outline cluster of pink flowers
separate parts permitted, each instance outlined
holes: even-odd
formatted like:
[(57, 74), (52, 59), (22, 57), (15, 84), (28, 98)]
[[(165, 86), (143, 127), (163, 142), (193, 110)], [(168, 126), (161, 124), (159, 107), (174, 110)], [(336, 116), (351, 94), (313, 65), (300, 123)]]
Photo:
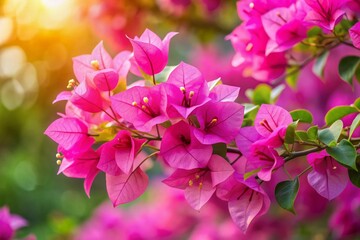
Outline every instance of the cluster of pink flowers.
[[(242, 1), (238, 1), (237, 8), (239, 16), (243, 22), (226, 38), (231, 41), (236, 52), (232, 64), (235, 66), (244, 65), (247, 72), (251, 71), (253, 77), (260, 81), (271, 81), (283, 76), (287, 68), (293, 66), (297, 66), (299, 52), (294, 46), (301, 42), (305, 46), (319, 47), (322, 48), (332, 42), (326, 42), (333, 37), (334, 40), (339, 37), (336, 33), (335, 27), (344, 17), (347, 13), (347, 19), (353, 19), (358, 11), (360, 4), (356, 1), (320, 0), (294, 0), (278, 1), (268, 0), (264, 1), (260, 0), (246, 0)], [(314, 27), (321, 28), (322, 33), (318, 35), (322, 40), (327, 38), (327, 40), (318, 45), (312, 42), (303, 41), (308, 38), (308, 30)], [(350, 35), (356, 47), (359, 42), (359, 25), (350, 30)]]
[[(278, 106), (266, 104), (260, 106), (254, 119), (254, 126), (242, 127), (245, 113), (244, 106), (236, 102), (240, 88), (222, 84), (220, 80), (206, 81), (202, 73), (195, 67), (183, 62), (175, 66), (167, 66), (170, 40), (177, 34), (172, 32), (166, 35), (163, 40), (148, 29), (141, 36), (129, 39), (133, 48), (132, 52), (124, 51), (112, 58), (104, 48), (102, 43), (98, 44), (91, 54), (73, 58), (74, 73), (77, 80), (69, 79), (68, 88), (72, 90), (60, 93), (54, 102), (67, 100), (65, 112), (46, 129), (45, 133), (59, 145), (57, 156), (60, 167), (59, 172), (69, 177), (84, 178), (84, 190), (89, 196), (92, 183), (99, 172), (104, 172), (106, 177), (106, 188), (110, 199), (114, 206), (132, 201), (144, 193), (150, 181), (145, 171), (151, 166), (151, 160), (154, 156), (172, 174), (162, 181), (170, 187), (184, 189), (185, 199), (193, 209), (200, 210), (213, 196), (226, 202), (232, 219), (244, 233), (253, 219), (266, 213), (270, 206), (270, 198), (262, 188), (261, 183), (270, 181), (274, 171), (284, 166), (287, 157), (293, 157), (284, 144), (289, 127), (295, 121), (288, 111)], [(333, 199), (344, 190), (348, 182), (347, 170), (325, 151), (308, 154), (307, 159), (312, 170), (308, 175), (308, 182), (320, 195), (328, 199)], [(142, 78), (128, 85), (129, 72)], [(276, 62), (270, 55), (280, 53), (272, 53), (263, 59), (272, 63)], [(327, 147), (319, 142), (317, 152)], [(277, 47), (289, 49), (281, 43)], [(272, 75), (266, 70), (266, 77)], [(284, 15), (274, 14), (278, 17)]]

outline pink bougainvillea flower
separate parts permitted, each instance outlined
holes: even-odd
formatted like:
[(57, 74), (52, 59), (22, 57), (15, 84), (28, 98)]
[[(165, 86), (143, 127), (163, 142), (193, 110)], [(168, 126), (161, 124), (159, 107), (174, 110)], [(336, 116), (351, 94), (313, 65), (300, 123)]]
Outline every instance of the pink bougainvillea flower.
[(275, 130), (281, 127), (286, 127), (293, 122), (292, 118), (289, 112), (282, 108), (278, 106), (266, 104), (262, 104), (259, 110), (255, 119), (254, 125), (259, 134), (265, 137), (269, 137)]
[(253, 126), (248, 126), (250, 127), (245, 127), (241, 128), (239, 133), (236, 137), (235, 139), (236, 143), (237, 146), (243, 155), (246, 156), (250, 155), (251, 152), (250, 149), (253, 143), (263, 138), (256, 130)]
[(106, 174), (106, 186), (109, 197), (112, 202), (114, 207), (122, 204), (130, 202), (141, 196), (146, 189), (148, 185), (149, 179), (147, 175), (143, 171), (139, 166), (135, 170), (128, 174), (122, 174), (115, 176)]
[(104, 144), (103, 144), (99, 163), (98, 164), (98, 168), (108, 174), (113, 175), (118, 175), (121, 173), (129, 174), (133, 170), (135, 157), (145, 140), (136, 139), (132, 138), (130, 132), (124, 130), (118, 132), (114, 139)]
[(12, 240), (15, 234), (15, 231), (27, 225), (27, 221), (18, 215), (10, 214), (9, 210), (6, 206), (1, 208), (0, 209), (0, 239), (3, 240)]
[(345, 188), (349, 180), (348, 176), (347, 169), (338, 163), (337, 161), (327, 154), (325, 150), (318, 153), (312, 153), (307, 156), (308, 162), (314, 169), (309, 173), (307, 178), (309, 183), (320, 195), (329, 200), (331, 200), (338, 196)]
[(88, 131), (88, 127), (81, 121), (76, 118), (72, 118), (61, 118), (56, 120), (46, 129), (45, 134), (57, 143), (66, 150), (69, 151), (80, 152), (84, 152), (90, 148), (95, 141), (92, 137), (89, 136)]
[(264, 214), (267, 212), (270, 206), (270, 200), (266, 193), (262, 190), (257, 182), (254, 178), (250, 178), (245, 181), (242, 177), (235, 173), (225, 181), (218, 185), (216, 193), (219, 198), (225, 201), (228, 201), (228, 206), (231, 217), (237, 226), (245, 233), (247, 229), (250, 224), (255, 218)]
[(216, 190), (216, 186), (225, 180), (233, 174), (234, 170), (231, 166), (226, 160), (221, 157), (217, 155), (213, 155), (210, 159), (207, 167), (188, 170), (178, 169), (169, 177), (162, 182), (172, 187), (183, 189), (185, 190), (185, 197), (189, 204), (196, 210), (200, 210), (203, 205), (208, 201)]
[(210, 98), (215, 102), (233, 102), (238, 98), (240, 89), (239, 87), (232, 86), (223, 84), (219, 84), (212, 89), (209, 95)]
[(126, 77), (131, 65), (130, 60), (132, 53), (128, 51), (121, 52), (113, 59), (105, 49), (101, 41), (94, 49), (91, 54), (83, 55), (73, 58), (73, 67), (76, 78), (81, 83), (87, 80), (96, 88), (101, 91), (110, 91), (114, 89), (117, 85), (120, 79)]
[(272, 52), (282, 52), (287, 50), (293, 47), (297, 43), (307, 37), (307, 29), (302, 19), (297, 16), (297, 12), (292, 8), (277, 8), (268, 12), (262, 16), (262, 20), (264, 28), (266, 32), (270, 39), (267, 44), (266, 51), (266, 55), (268, 55)]
[(148, 29), (146, 29), (139, 39), (137, 36), (133, 39), (129, 38), (130, 41), (133, 47), (134, 55), (136, 62), (143, 72), (147, 74), (152, 75), (156, 74), (162, 71), (167, 64), (168, 60), (168, 56), (169, 46), (171, 38), (178, 33), (172, 32), (168, 33), (162, 41), (155, 33), (154, 33)]
[(272, 148), (268, 147), (267, 139), (262, 139), (264, 140), (259, 140), (254, 143), (250, 148), (251, 154), (247, 157), (246, 170), (248, 172), (258, 169), (261, 169), (257, 174), (260, 179), (264, 181), (270, 181), (271, 179), (272, 171), (278, 168), (284, 164), (284, 159), (278, 155), (277, 151)]
[(196, 68), (192, 66), (185, 63), (181, 62), (170, 74), (167, 81), (164, 85), (166, 89), (168, 96), (168, 108), (169, 116), (174, 117), (182, 117), (186, 118), (198, 107), (204, 104), (210, 100), (209, 96), (209, 90), (206, 82), (203, 76), (200, 71)]
[(351, 39), (354, 46), (360, 49), (360, 22), (359, 22), (354, 25), (354, 26), (349, 29), (349, 34)]
[(96, 71), (108, 68), (112, 68), (113, 66), (112, 59), (108, 52), (105, 49), (103, 45), (103, 44), (102, 40), (94, 49), (91, 54), (78, 56), (78, 57), (73, 58), (73, 69), (76, 77), (79, 82), (81, 82), (85, 80), (88, 73), (92, 73)]
[(100, 158), (99, 153), (90, 148), (85, 152), (79, 155), (73, 156), (69, 155), (64, 151), (62, 151), (64, 158), (62, 159), (58, 174), (63, 173), (65, 176), (73, 178), (85, 178), (84, 184), (84, 188), (86, 193), (89, 198), (90, 196), (90, 190), (93, 182), (99, 171), (97, 167)]
[(196, 110), (196, 115), (200, 125), (200, 129), (194, 129), (194, 135), (201, 143), (206, 144), (212, 144), (221, 142), (228, 143), (234, 140), (237, 135), (239, 134), (242, 123), (244, 116), (244, 107), (238, 103), (228, 102), (209, 102)]
[(341, 20), (345, 12), (342, 8), (347, 1), (331, 0), (304, 0), (311, 9), (306, 16), (305, 20), (310, 22), (318, 26), (327, 31), (332, 31), (337, 23)]
[(168, 117), (166, 112), (167, 100), (165, 91), (161, 84), (150, 88), (148, 87), (133, 87), (117, 94), (112, 97), (111, 100), (114, 110), (124, 119), (128, 122), (132, 123), (137, 130), (144, 131), (150, 131), (154, 125), (168, 121)]
[(193, 134), (193, 128), (183, 121), (181, 121), (168, 128), (164, 134), (161, 145), (160, 150), (160, 155), (164, 158), (165, 162), (171, 166), (171, 167), (190, 170), (196, 168), (201, 168), (205, 167), (208, 163), (212, 153), (212, 145), (204, 145), (199, 142)]
[(80, 109), (88, 112), (95, 113), (103, 111), (108, 108), (110, 104), (109, 100), (104, 98), (101, 94), (99, 90), (95, 88), (90, 86), (87, 82), (88, 81), (83, 81), (77, 86), (75, 88), (72, 92), (72, 95), (70, 99), (69, 99), (74, 105)]

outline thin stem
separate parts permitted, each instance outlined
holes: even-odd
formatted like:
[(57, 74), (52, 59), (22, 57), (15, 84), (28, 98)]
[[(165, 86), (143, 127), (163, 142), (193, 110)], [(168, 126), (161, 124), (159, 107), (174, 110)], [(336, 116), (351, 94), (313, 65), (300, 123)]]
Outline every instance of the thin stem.
[(159, 128), (157, 123), (156, 126), (156, 127), (158, 138), (161, 138)]
[(238, 148), (227, 147), (227, 152), (232, 153), (236, 153), (240, 155), (240, 157), (243, 155), (240, 150), (236, 149)]
[(305, 173), (313, 167), (311, 166), (309, 166), (305, 169), (299, 174), (298, 175), (297, 177), (299, 177), (303, 175)]
[(305, 156), (311, 153), (320, 151), (326, 148), (327, 147), (315, 147), (317, 148), (313, 148), (301, 151), (295, 152), (290, 153), (287, 157), (284, 158), (285, 162), (287, 162), (293, 159), (298, 157)]

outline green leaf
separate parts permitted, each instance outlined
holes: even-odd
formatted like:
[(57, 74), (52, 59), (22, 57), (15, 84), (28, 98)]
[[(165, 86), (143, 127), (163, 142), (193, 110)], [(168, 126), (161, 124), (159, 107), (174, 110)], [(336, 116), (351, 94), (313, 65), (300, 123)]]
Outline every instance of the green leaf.
[(353, 185), (355, 185), (355, 186), (360, 188), (360, 174), (359, 172), (352, 169), (348, 169), (348, 172), (349, 178)]
[(360, 112), (355, 118), (352, 123), (350, 127), (349, 136), (349, 140), (356, 129), (360, 124)]
[(309, 140), (316, 141), (318, 138), (318, 126), (314, 126), (310, 127), (307, 131), (307, 133)]
[(316, 27), (313, 27), (309, 30), (307, 32), (307, 36), (308, 38), (313, 37), (318, 37), (321, 33), (322, 35), (322, 29), (320, 27), (314, 26)]
[(253, 120), (249, 118), (244, 118), (243, 122), (242, 123), (242, 127), (251, 126), (253, 125)]
[(307, 132), (300, 130), (298, 131), (296, 131), (296, 136), (300, 141), (305, 142), (309, 141), (310, 140), (308, 136)]
[(275, 103), (280, 95), (283, 91), (285, 89), (285, 85), (283, 84), (280, 85), (272, 89), (270, 97), (270, 101), (271, 103)]
[(263, 103), (267, 104), (271, 103), (271, 93), (272, 89), (269, 85), (265, 84), (259, 84), (254, 90), (250, 90), (250, 89), (246, 91), (246, 96), (250, 98), (254, 104), (258, 105), (265, 104)]
[(360, 98), (358, 98), (354, 101), (353, 106), (360, 110)]
[(298, 66), (293, 66), (286, 69), (286, 75), (285, 80), (288, 85), (293, 89), (296, 89), (297, 85), (297, 83), (300, 71)]
[(357, 153), (355, 148), (352, 143), (345, 139), (342, 139), (339, 144), (334, 147), (330, 147), (326, 148), (327, 153), (340, 163), (357, 171), (356, 165), (356, 161)]
[(308, 111), (303, 109), (299, 109), (297, 110), (291, 111), (290, 113), (294, 121), (299, 120), (299, 122), (310, 123), (312, 123), (313, 119), (313, 118), (312, 114)]
[(344, 117), (345, 116), (358, 111), (355, 107), (347, 106), (338, 106), (333, 108), (328, 111), (325, 117), (325, 121), (327, 125), (330, 125), (336, 121)]
[(216, 154), (224, 158), (226, 158), (227, 150), (227, 145), (223, 143), (212, 144), (213, 150), (213, 154)]
[(285, 137), (285, 143), (289, 144), (293, 144), (295, 140), (295, 131), (298, 124), (298, 121), (292, 123), (287, 127)]
[(329, 128), (324, 128), (326, 129), (319, 130), (318, 134), (319, 140), (328, 146), (336, 146), (337, 141), (340, 136), (341, 133), (343, 128), (343, 122), (340, 120), (338, 120), (332, 124)]
[(360, 57), (356, 56), (348, 56), (341, 59), (338, 68), (339, 74), (341, 78), (341, 79), (350, 84), (352, 84), (352, 80), (356, 71), (356, 70), (360, 63)]
[(326, 51), (320, 55), (315, 61), (312, 69), (313, 73), (318, 76), (318, 77), (322, 79), (324, 75), (324, 69), (327, 59), (329, 55), (329, 51)]
[(293, 179), (295, 180), (289, 180), (278, 183), (275, 189), (275, 196), (278, 203), (282, 208), (291, 212), (295, 214), (294, 205), (295, 200), (297, 196), (299, 188), (299, 182), (298, 178)]

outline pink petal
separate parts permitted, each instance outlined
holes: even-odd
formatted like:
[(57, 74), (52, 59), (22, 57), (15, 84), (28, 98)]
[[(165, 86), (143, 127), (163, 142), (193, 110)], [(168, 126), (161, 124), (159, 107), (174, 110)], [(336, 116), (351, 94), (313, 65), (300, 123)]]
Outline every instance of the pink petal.
[(94, 139), (88, 136), (88, 129), (86, 125), (78, 119), (74, 118), (61, 118), (56, 120), (46, 129), (45, 134), (60, 145), (66, 150), (69, 150), (75, 148), (79, 148), (75, 150), (84, 152), (94, 143)]
[(106, 174), (106, 185), (108, 194), (110, 199), (115, 207), (121, 204), (127, 203), (132, 201), (141, 196), (146, 189), (149, 181), (148, 177), (139, 167), (135, 171), (129, 174), (123, 174), (116, 176)]
[(320, 154), (317, 155), (311, 154), (308, 155), (309, 162), (312, 162), (313, 170), (308, 174), (307, 178), (309, 183), (320, 195), (329, 200), (333, 199), (343, 192), (349, 181), (347, 169), (338, 163), (330, 156), (326, 156), (321, 158)]
[(223, 182), (228, 178), (234, 173), (234, 170), (232, 166), (223, 158), (217, 155), (212, 155), (208, 164), (208, 166), (211, 172), (212, 186), (214, 187), (219, 184)]
[(52, 102), (53, 104), (58, 102), (61, 101), (65, 100), (67, 101), (71, 98), (72, 94), (71, 91), (62, 91), (61, 93), (57, 95), (56, 99)]
[(100, 70), (101, 69), (109, 68), (113, 67), (112, 64), (112, 59), (108, 52), (105, 49), (103, 45), (103, 41), (102, 41), (93, 49), (92, 54), (92, 58), (94, 58), (90, 60), (97, 60), (99, 63)]
[(193, 184), (192, 186), (188, 186), (185, 190), (185, 198), (190, 205), (190, 206), (196, 210), (200, 210), (203, 205), (209, 201), (209, 200), (216, 190), (217, 189), (212, 186), (210, 177), (208, 178), (204, 177), (206, 178), (198, 184)]
[(115, 153), (116, 149), (113, 146), (113, 142), (108, 142), (104, 144), (103, 143), (102, 148), (99, 162), (97, 166), (97, 167), (108, 175), (111, 175), (115, 176), (120, 174), (123, 173), (119, 167), (115, 159)]
[(354, 25), (354, 26), (349, 29), (349, 33), (353, 44), (354, 46), (360, 49), (360, 22), (359, 22)]
[(229, 201), (228, 206), (231, 217), (235, 223), (240, 229), (241, 231), (245, 233), (248, 227), (255, 217), (257, 217), (261, 211), (263, 207), (264, 202), (262, 194), (253, 190), (249, 190), (241, 196), (240, 200), (233, 200)]
[[(221, 142), (228, 143), (234, 140), (237, 135), (239, 134), (244, 116), (244, 107), (238, 103), (228, 102), (210, 102), (203, 106), (202, 106), (196, 110), (196, 115), (200, 124), (200, 129), (194, 129), (194, 135), (201, 143), (206, 144), (212, 144)], [(210, 123), (216, 118), (216, 123), (212, 124)]]
[(125, 78), (127, 75), (130, 69), (131, 65), (130, 59), (132, 56), (132, 52), (128, 51), (122, 51), (114, 57), (113, 61), (114, 69), (116, 70), (120, 77), (121, 77)]
[(187, 169), (202, 168), (206, 166), (211, 156), (212, 152), (212, 147), (209, 145), (203, 145), (192, 135), (191, 130), (189, 125), (182, 121), (174, 125), (173, 125), (167, 129), (163, 137), (162, 142), (160, 149), (160, 154), (164, 159), (166, 163), (175, 168)]
[(182, 169), (176, 169), (169, 177), (162, 181), (164, 183), (171, 187), (182, 189), (186, 189), (189, 185), (189, 181), (195, 178), (196, 174), (198, 174), (199, 170), (199, 169), (184, 170)]
[(168, 60), (168, 56), (163, 53), (158, 47), (150, 43), (143, 42), (135, 40), (129, 39), (133, 47), (134, 55), (136, 61), (139, 66), (145, 73), (149, 75), (153, 75), (158, 73), (162, 71), (166, 65)]
[(270, 135), (277, 128), (283, 126), (287, 127), (287, 126), (293, 122), (290, 113), (284, 109), (278, 106), (266, 104), (262, 104), (255, 119), (254, 125), (259, 134), (266, 137)]
[(74, 105), (82, 110), (93, 113), (95, 113), (103, 111), (107, 107), (109, 103), (103, 99), (100, 93), (97, 89), (90, 87), (85, 81), (81, 83), (75, 88), (74, 93), (70, 100)]
[(106, 69), (98, 71), (97, 71), (92, 74), (91, 77), (92, 81), (96, 87), (98, 89), (101, 91), (110, 91), (114, 89), (117, 85), (119, 80), (119, 75), (112, 69)]
[(248, 156), (250, 153), (250, 147), (251, 147), (253, 143), (262, 138), (262, 136), (256, 131), (255, 127), (251, 126), (249, 127), (245, 127), (240, 129), (240, 133), (237, 136), (235, 140), (237, 146), (243, 155)]
[(215, 86), (213, 90), (211, 91), (209, 96), (213, 101), (218, 102), (235, 102), (238, 97), (240, 89), (239, 87), (236, 87), (228, 85), (221, 84), (216, 86)]
[(162, 42), (162, 50), (166, 56), (167, 55), (168, 55), (169, 48), (170, 42), (170, 41), (174, 36), (178, 34), (177, 32), (169, 32), (165, 37)]
[(74, 57), (73, 60), (73, 68), (76, 78), (80, 83), (84, 81), (85, 81), (86, 77), (87, 74), (95, 71), (93, 67), (91, 65), (91, 61), (94, 60), (91, 55), (80, 55), (82, 56)]
[(95, 167), (93, 168), (92, 168), (86, 177), (84, 183), (84, 188), (85, 192), (90, 199), (90, 192), (92, 184), (95, 179), (95, 178), (99, 172), (99, 170)]
[(138, 40), (140, 40), (142, 42), (151, 44), (155, 46), (160, 49), (162, 49), (162, 41), (159, 36), (155, 34), (155, 33), (148, 29), (145, 29), (145, 30)]

